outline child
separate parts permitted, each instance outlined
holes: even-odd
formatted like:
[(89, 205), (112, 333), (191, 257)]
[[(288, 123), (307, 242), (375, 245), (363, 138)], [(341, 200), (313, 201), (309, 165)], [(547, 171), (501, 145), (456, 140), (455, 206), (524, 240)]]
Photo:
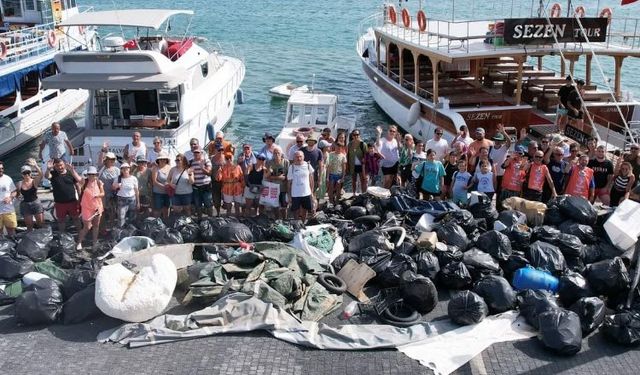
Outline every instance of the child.
[(480, 163), (480, 171), (473, 176), (470, 186), (477, 184), (477, 191), (485, 194), (492, 201), (495, 192), (495, 188), (497, 185), (497, 178), (496, 173), (493, 172), (487, 160), (482, 160)]
[(459, 160), (457, 164), (458, 170), (453, 173), (452, 181), (450, 190), (450, 194), (453, 202), (462, 206), (466, 206), (468, 202), (468, 189), (470, 185), (471, 175), (467, 170), (467, 162), (464, 160)]
[(375, 148), (373, 143), (367, 143), (367, 152), (364, 156), (364, 160), (365, 172), (368, 177), (368, 186), (375, 186), (378, 178), (380, 161), (383, 157)]
[(235, 216), (240, 216), (240, 207), (244, 202), (243, 195), (244, 177), (241, 166), (233, 162), (233, 155), (230, 153), (225, 153), (225, 163), (218, 171), (216, 178), (216, 180), (222, 182), (222, 190), (224, 207), (228, 216), (229, 214), (230, 216), (232, 203), (234, 203)]

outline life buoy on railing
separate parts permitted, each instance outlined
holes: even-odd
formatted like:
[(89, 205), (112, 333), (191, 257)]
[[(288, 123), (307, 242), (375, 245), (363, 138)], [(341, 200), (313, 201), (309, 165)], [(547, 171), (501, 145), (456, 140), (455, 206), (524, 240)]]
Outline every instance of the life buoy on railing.
[(608, 7), (607, 7), (603, 9), (602, 9), (599, 15), (600, 18), (607, 18), (608, 20), (608, 25), (611, 21), (612, 17), (612, 9)]
[(426, 16), (424, 12), (425, 11), (419, 10), (417, 13), (417, 18), (418, 26), (420, 31), (423, 32), (426, 30)]
[(397, 20), (397, 14), (394, 6), (390, 5), (388, 8), (388, 12), (389, 20), (392, 24), (396, 24)]
[(8, 52), (7, 46), (4, 42), (0, 42), (0, 59), (4, 59), (6, 56)]
[(574, 13), (576, 17), (581, 18), (585, 17), (586, 11), (584, 7), (582, 6), (578, 6), (577, 8), (576, 6)]
[(57, 41), (57, 37), (54, 31), (52, 30), (50, 30), (47, 35), (47, 41), (50, 47), (55, 47)]
[(405, 7), (402, 11), (401, 15), (402, 15), (403, 24), (405, 28), (409, 28), (411, 25), (411, 17), (408, 10)]
[(551, 18), (556, 18), (560, 17), (561, 13), (561, 5), (558, 3), (554, 3), (551, 8), (550, 15)]

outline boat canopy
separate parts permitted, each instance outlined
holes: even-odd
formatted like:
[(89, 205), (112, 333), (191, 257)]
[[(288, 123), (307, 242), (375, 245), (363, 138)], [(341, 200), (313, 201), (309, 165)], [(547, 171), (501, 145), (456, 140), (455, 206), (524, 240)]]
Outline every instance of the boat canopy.
[(335, 95), (329, 94), (307, 93), (305, 92), (298, 92), (294, 91), (291, 96), (288, 102), (290, 104), (313, 105), (335, 105), (337, 98)]
[(21, 82), (22, 78), (32, 72), (37, 71), (39, 72), (39, 76), (42, 78), (44, 70), (55, 62), (51, 59), (45, 61), (37, 63), (21, 69), (5, 74), (0, 77), (0, 96), (4, 96), (14, 92), (15, 91), (20, 89)]
[(112, 90), (143, 90), (166, 89), (172, 89), (183, 83), (187, 79), (187, 75), (185, 71), (176, 71), (171, 73), (149, 74), (117, 74), (113, 73), (109, 74), (65, 73), (60, 73), (54, 76), (46, 78), (42, 82), (44, 89), (63, 89)]
[(58, 25), (63, 26), (123, 26), (151, 28), (157, 30), (166, 20), (175, 15), (183, 14), (186, 15), (193, 15), (193, 11), (189, 10), (153, 9), (128, 9), (124, 10), (102, 11), (79, 13), (65, 20)]

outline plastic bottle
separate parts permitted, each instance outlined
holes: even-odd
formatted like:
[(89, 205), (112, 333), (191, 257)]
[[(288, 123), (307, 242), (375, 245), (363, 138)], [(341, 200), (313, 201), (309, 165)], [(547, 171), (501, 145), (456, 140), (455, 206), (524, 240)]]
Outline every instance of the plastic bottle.
[(342, 313), (341, 318), (342, 320), (346, 320), (351, 318), (355, 313), (357, 310), (358, 304), (356, 301), (352, 301), (345, 307)]

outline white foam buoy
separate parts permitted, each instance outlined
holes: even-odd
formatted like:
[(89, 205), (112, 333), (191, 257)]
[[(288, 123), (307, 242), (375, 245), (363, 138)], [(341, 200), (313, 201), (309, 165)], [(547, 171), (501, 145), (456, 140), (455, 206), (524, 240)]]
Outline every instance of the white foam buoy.
[(407, 117), (407, 124), (409, 127), (416, 123), (417, 122), (420, 115), (420, 109), (421, 107), (419, 102), (416, 102), (411, 105)]

